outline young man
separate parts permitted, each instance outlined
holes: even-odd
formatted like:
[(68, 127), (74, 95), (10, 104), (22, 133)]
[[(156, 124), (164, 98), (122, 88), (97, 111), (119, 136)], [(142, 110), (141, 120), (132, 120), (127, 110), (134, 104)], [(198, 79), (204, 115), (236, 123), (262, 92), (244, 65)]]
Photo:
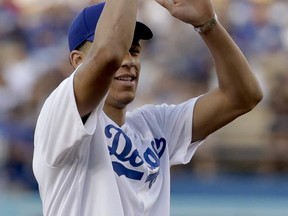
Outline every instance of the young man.
[(156, 0), (159, 4), (166, 8), (173, 16), (195, 27), (207, 45), (215, 61), (219, 84), (217, 88), (197, 98), (193, 98), (179, 105), (147, 105), (126, 114), (126, 106), (134, 99), (140, 72), (140, 58), (141, 48), (139, 40), (152, 38), (152, 33), (148, 27), (136, 21), (137, 0), (107, 0), (105, 4), (100, 4), (87, 8), (73, 21), (69, 32), (70, 60), (75, 70), (46, 100), (38, 120), (35, 135), (35, 144), (33, 168), (38, 183), (45, 216), (67, 215), (96, 216), (132, 216), (141, 215), (150, 216), (169, 215), (170, 197), (170, 165), (188, 163), (199, 145), (208, 135), (255, 107), (262, 98), (262, 92), (244, 56), (218, 21), (210, 0), (175, 0), (175, 3), (167, 0)]

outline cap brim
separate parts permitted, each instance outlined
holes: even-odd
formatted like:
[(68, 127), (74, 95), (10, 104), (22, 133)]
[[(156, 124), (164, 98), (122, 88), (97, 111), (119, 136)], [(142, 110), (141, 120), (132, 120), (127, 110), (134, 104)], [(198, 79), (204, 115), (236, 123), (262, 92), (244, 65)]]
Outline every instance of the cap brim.
[[(137, 20), (134, 34), (134, 36), (133, 40), (135, 41), (142, 40), (150, 40), (153, 36), (153, 34), (150, 28), (144, 24), (138, 21)], [(89, 37), (85, 39), (88, 41), (93, 42), (94, 38), (94, 34), (93, 34)]]
[(144, 40), (148, 40), (152, 38), (153, 36), (153, 34), (150, 28), (144, 24), (138, 21), (137, 20), (134, 34), (134, 40), (140, 40), (140, 39)]

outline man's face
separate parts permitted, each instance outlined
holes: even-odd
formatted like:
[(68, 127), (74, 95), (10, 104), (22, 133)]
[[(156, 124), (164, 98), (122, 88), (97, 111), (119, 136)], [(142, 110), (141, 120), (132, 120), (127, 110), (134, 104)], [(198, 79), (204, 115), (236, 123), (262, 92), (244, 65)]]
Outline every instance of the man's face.
[(128, 104), (132, 102), (135, 96), (138, 84), (139, 76), (141, 67), (140, 62), (141, 47), (139, 42), (134, 42), (131, 47), (129, 51), (126, 55), (123, 61), (121, 66), (116, 73), (113, 80), (105, 103), (109, 106), (120, 109), (125, 108)]

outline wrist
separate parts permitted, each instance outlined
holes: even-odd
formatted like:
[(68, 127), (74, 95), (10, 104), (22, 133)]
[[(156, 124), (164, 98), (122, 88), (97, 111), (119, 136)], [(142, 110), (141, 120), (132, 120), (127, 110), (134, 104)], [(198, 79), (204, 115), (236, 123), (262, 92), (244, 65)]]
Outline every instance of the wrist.
[(214, 14), (214, 16), (209, 20), (205, 23), (201, 25), (197, 26), (194, 26), (194, 30), (199, 33), (203, 33), (204, 34), (208, 32), (216, 26), (218, 22), (218, 18), (216, 14)]

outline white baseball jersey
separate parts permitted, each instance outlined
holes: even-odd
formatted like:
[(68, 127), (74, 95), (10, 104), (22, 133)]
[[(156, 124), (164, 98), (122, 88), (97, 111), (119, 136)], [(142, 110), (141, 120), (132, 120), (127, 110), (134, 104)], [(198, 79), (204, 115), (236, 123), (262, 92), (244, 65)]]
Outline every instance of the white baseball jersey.
[(132, 112), (127, 113), (126, 122), (121, 128), (111, 120), (102, 110), (105, 98), (98, 107), (92, 112), (87, 121), (83, 124), (76, 105), (73, 88), (74, 72), (70, 77), (63, 81), (60, 85), (49, 97), (46, 101), (39, 116), (35, 133), (35, 144), (33, 162), (33, 170), (38, 183), (45, 216), (157, 216), (161, 215), (166, 216), (170, 215), (170, 165), (188, 163), (201, 142), (191, 143), (192, 119), (193, 108), (197, 99), (195, 98), (178, 105), (146, 105)]

